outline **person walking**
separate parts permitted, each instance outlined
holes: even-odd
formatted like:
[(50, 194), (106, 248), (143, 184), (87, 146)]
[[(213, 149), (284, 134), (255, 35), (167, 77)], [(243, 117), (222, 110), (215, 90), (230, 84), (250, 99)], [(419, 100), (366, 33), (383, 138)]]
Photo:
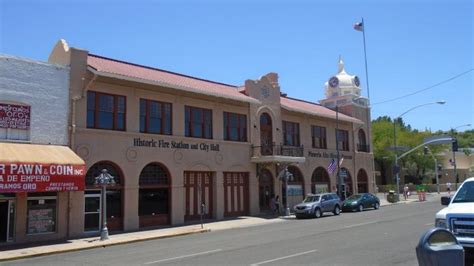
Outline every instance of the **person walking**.
[(403, 192), (404, 196), (404, 199), (407, 200), (409, 191), (409, 189), (408, 185), (405, 184), (404, 189), (404, 194)]
[(278, 214), (280, 214), (280, 208), (279, 195), (277, 195), (275, 199), (275, 212)]
[(448, 181), (446, 184), (446, 188), (447, 188), (448, 195), (450, 195), (451, 187), (452, 184)]

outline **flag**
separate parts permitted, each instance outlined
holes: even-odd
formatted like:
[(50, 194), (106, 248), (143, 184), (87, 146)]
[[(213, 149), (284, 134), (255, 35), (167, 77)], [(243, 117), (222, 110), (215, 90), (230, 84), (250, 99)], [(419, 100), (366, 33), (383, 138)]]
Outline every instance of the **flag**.
[(340, 166), (341, 166), (344, 159), (344, 158), (343, 156), (340, 160), (339, 165)]
[(353, 26), (355, 30), (360, 31), (364, 31), (364, 29), (363, 22), (357, 22), (359, 23), (355, 23)]
[(337, 165), (336, 166), (336, 162), (333, 158), (330, 163), (327, 168), (327, 169), (329, 173), (329, 174), (333, 174), (336, 169)]

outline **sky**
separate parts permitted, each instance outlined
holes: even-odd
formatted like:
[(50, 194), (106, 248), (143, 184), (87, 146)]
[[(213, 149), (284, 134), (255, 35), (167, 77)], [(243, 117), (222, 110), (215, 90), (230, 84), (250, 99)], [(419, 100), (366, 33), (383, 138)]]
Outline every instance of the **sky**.
[(317, 102), (324, 98), (324, 83), (337, 72), (338, 57), (342, 55), (347, 73), (360, 77), (363, 96), (368, 96), (364, 58), (363, 34), (353, 29), (353, 24), (363, 18), (365, 23), (370, 99), (373, 119), (382, 116), (396, 117), (418, 105), (444, 100), (444, 105), (427, 105), (413, 110), (403, 115), (404, 122), (419, 130), (446, 131), (459, 126), (458, 131), (473, 129), (474, 122), (474, 93), (473, 48), (474, 0), (394, 0), (377, 1), (330, 0), (315, 1), (283, 0), (203, 1), (158, 1), (48, 0), (0, 0), (0, 53), (46, 61), (55, 43), (64, 38), (70, 46), (87, 50), (91, 53), (233, 85), (243, 85), (246, 79), (256, 79), (270, 72), (278, 72), (281, 90), (291, 97)]

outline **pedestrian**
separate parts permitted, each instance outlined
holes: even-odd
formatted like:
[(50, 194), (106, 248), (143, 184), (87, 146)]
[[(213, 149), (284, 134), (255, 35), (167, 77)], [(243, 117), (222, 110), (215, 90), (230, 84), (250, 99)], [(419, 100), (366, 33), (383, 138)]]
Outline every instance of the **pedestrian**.
[(280, 208), (279, 195), (277, 195), (275, 199), (275, 212), (278, 214), (280, 214)]
[(449, 181), (446, 183), (446, 187), (447, 189), (448, 195), (450, 195), (451, 187), (451, 183)]
[(407, 200), (409, 193), (408, 195), (409, 191), (408, 185), (405, 184), (404, 189), (404, 196), (405, 200)]
[(272, 194), (270, 202), (270, 208), (272, 212), (275, 212), (276, 205), (276, 201), (275, 196), (276, 195)]

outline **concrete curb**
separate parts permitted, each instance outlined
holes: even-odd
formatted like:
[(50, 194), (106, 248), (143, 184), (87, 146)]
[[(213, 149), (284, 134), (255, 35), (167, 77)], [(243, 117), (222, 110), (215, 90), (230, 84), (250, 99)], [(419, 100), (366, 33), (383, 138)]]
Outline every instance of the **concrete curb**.
[(0, 256), (0, 262), (10, 261), (41, 256), (58, 254), (63, 253), (99, 248), (103, 248), (107, 247), (132, 243), (151, 240), (161, 239), (182, 236), (201, 233), (211, 232), (211, 229), (194, 229), (189, 231), (170, 234), (166, 235), (154, 236), (139, 238), (133, 238), (129, 239), (119, 240), (115, 242), (103, 243), (93, 244), (90, 246), (86, 246), (66, 248), (56, 250), (52, 251), (41, 251), (33, 253), (23, 254), (17, 254), (9, 256)]

